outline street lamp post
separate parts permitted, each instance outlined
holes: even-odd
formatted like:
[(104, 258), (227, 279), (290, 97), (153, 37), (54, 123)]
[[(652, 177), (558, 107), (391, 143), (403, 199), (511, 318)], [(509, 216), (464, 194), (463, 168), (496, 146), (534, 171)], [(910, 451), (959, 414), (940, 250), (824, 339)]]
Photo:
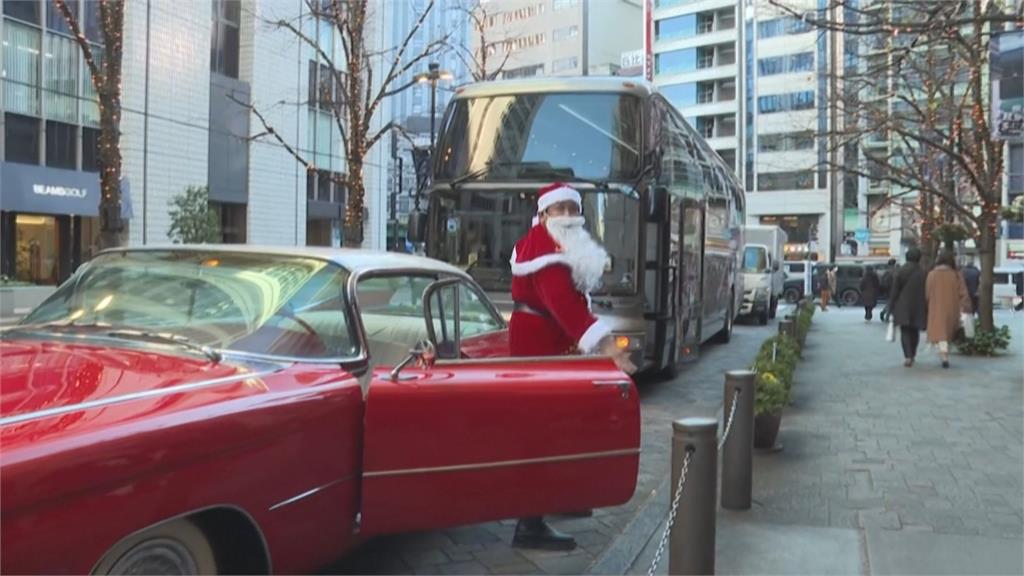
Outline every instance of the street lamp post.
[(428, 72), (415, 75), (415, 81), (421, 84), (430, 83), (431, 87), (431, 124), (430, 145), (432, 153), (435, 145), (436, 131), (435, 127), (436, 107), (436, 94), (438, 81), (443, 80), (451, 80), (453, 77), (451, 73), (447, 71), (440, 70), (440, 63), (433, 62), (428, 64)]
[[(439, 63), (431, 62), (428, 66), (428, 71), (414, 76), (414, 82), (421, 84), (429, 83), (431, 87), (430, 135), (429, 156), (430, 160), (434, 158), (436, 134), (436, 94), (438, 82), (442, 80), (450, 80), (454, 77), (450, 72), (441, 70)], [(417, 185), (414, 201), (415, 206), (409, 220), (408, 234), (411, 240), (418, 242), (422, 241), (423, 231), (426, 221), (426, 214), (420, 211), (420, 186)]]

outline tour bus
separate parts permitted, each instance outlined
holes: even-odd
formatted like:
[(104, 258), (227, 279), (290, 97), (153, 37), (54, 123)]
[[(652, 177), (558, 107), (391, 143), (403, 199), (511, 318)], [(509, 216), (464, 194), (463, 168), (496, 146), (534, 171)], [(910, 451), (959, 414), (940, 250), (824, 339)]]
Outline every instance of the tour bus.
[(616, 345), (629, 350), (633, 361), (646, 370), (674, 374), (678, 362), (696, 359), (700, 344), (712, 338), (728, 343), (743, 294), (741, 267), (745, 202), (743, 188), (731, 169), (687, 123), (679, 112), (649, 84), (628, 79), (586, 77), (530, 79), (479, 83), (459, 88), (444, 115), (433, 165), (427, 213), (410, 216), (411, 240), (425, 242), (427, 255), (466, 268), (505, 312), (511, 311), (509, 260), (515, 243), (532, 225), (538, 187), (558, 180), (581, 190), (587, 227), (611, 256), (600, 288), (592, 294), (593, 311), (613, 323)]

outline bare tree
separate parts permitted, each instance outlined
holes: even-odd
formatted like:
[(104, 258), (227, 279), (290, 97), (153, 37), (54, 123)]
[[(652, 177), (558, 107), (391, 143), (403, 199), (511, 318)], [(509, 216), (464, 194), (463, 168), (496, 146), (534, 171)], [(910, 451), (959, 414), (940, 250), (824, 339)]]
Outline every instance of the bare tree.
[(103, 45), (102, 52), (96, 53), (83, 32), (83, 28), (66, 0), (53, 0), (54, 4), (66, 21), (81, 50), (97, 96), (100, 118), (99, 147), (97, 161), (100, 168), (101, 197), (99, 201), (100, 229), (98, 241), (100, 249), (119, 246), (124, 243), (124, 225), (121, 215), (121, 192), (120, 187), (122, 160), (120, 148), (121, 86), (125, 0), (98, 0), (101, 33)]
[(1001, 201), (1003, 142), (993, 139), (988, 120), (989, 98), (987, 82), (990, 37), (1005, 24), (1021, 19), (1005, 2), (981, 0), (884, 0), (873, 2), (830, 1), (830, 9), (805, 13), (785, 0), (768, 0), (783, 12), (803, 19), (820, 30), (841, 32), (844, 43), (855, 46), (861, 65), (831, 72), (840, 76), (843, 87), (833, 95), (832, 105), (838, 107), (846, 121), (829, 132), (830, 145), (844, 150), (851, 146), (860, 148), (859, 160), (831, 162), (827, 168), (889, 184), (892, 190), (888, 201), (916, 213), (919, 239), (929, 261), (941, 243), (969, 237), (975, 240), (983, 267), (979, 292), (979, 314), (983, 330), (993, 329), (992, 281)]
[[(382, 53), (371, 50), (368, 36), (369, 0), (306, 0), (307, 18), (312, 17), (331, 24), (341, 39), (343, 61), (338, 61), (321, 46), (316, 38), (304, 32), (301, 20), (275, 20), (270, 24), (289, 32), (313, 50), (326, 69), (332, 81), (328, 85), (338, 87), (332, 94), (320, 94), (320, 102), (328, 105), (341, 139), (347, 169), (338, 179), (348, 190), (345, 220), (345, 240), (347, 245), (360, 245), (363, 240), (363, 215), (365, 199), (364, 167), (367, 154), (388, 132), (401, 129), (398, 124), (391, 122), (374, 129), (373, 122), (383, 100), (412, 86), (416, 81), (401, 83), (401, 78), (414, 67), (445, 47), (448, 36), (429, 42), (421, 51), (410, 53), (413, 37), (424, 24), (436, 2), (431, 0), (398, 45)], [(319, 168), (300, 152), (298, 144), (289, 143), (280, 132), (273, 127), (257, 106), (234, 100), (252, 111), (264, 129), (256, 138), (273, 138), (310, 172)], [(373, 60), (379, 57), (387, 63), (383, 72), (374, 70)]]
[(452, 9), (468, 17), (473, 29), (472, 33), (476, 40), (476, 49), (460, 44), (451, 46), (453, 51), (470, 73), (475, 82), (494, 80), (502, 73), (511, 55), (511, 50), (504, 50), (504, 57), (494, 66), (495, 61), (490, 58), (496, 56), (498, 49), (506, 44), (507, 39), (496, 40), (490, 35), (489, 30), (500, 13), (491, 10), (479, 0), (475, 2), (458, 6)]

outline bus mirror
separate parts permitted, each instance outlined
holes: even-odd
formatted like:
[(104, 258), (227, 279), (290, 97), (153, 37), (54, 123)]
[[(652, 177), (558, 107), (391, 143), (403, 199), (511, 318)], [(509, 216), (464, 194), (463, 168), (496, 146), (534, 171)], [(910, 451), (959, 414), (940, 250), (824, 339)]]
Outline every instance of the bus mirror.
[(417, 210), (410, 213), (408, 219), (407, 234), (407, 238), (410, 242), (419, 243), (425, 241), (425, 234), (427, 223), (427, 213)]

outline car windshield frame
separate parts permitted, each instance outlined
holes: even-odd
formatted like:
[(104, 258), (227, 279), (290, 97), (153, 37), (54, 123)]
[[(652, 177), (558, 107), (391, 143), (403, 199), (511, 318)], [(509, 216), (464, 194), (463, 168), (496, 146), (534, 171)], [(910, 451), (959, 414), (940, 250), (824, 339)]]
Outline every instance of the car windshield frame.
[[(468, 180), (485, 182), (506, 181), (545, 181), (581, 178), (598, 181), (633, 181), (641, 172), (644, 162), (644, 98), (631, 92), (609, 91), (516, 92), (454, 99), (445, 115), (434, 172), (434, 181)], [(581, 156), (581, 149), (587, 146), (606, 145), (608, 158)], [(512, 126), (510, 109), (522, 102), (523, 113), (517, 115), (529, 120), (529, 125)], [(485, 125), (500, 124), (500, 130), (492, 129), (489, 141), (481, 136)], [(594, 160), (606, 162), (606, 170), (588, 171)], [(633, 122), (628, 124), (619, 118), (621, 109), (627, 111)], [(606, 122), (595, 115), (606, 111), (614, 116)], [(551, 122), (545, 117), (557, 113), (559, 122)], [(483, 150), (483, 142), (490, 142), (490, 150)], [(521, 150), (513, 149), (518, 141)], [(510, 136), (524, 135), (519, 140)], [(633, 158), (626, 164), (623, 158)]]
[[(82, 267), (54, 293), (10, 330), (59, 337), (73, 330), (76, 338), (88, 339), (92, 336), (107, 342), (117, 337), (91, 329), (102, 327), (116, 334), (120, 329), (141, 330), (187, 338), (226, 355), (282, 361), (316, 363), (348, 363), (365, 358), (365, 349), (348, 287), (354, 275), (348, 268), (330, 259), (306, 254), (285, 254), (239, 251), (171, 249), (130, 249), (104, 252)], [(224, 308), (234, 304), (240, 312), (220, 327), (215, 322), (177, 325), (148, 324), (135, 318), (123, 323), (100, 321), (98, 313), (110, 306), (111, 312), (117, 312), (117, 292), (112, 290), (114, 305), (107, 304), (97, 311), (105, 297), (88, 313), (80, 313), (89, 303), (86, 291), (91, 287), (83, 284), (99, 273), (113, 269), (136, 270), (125, 266), (125, 259), (136, 258), (140, 266), (148, 262), (156, 262), (149, 281), (174, 279), (199, 284), (199, 268), (221, 274), (219, 292), (226, 288), (237, 288), (231, 295), (220, 296), (224, 302), (214, 302)], [(268, 327), (285, 330), (271, 324), (274, 319), (286, 319), (302, 326), (295, 312), (324, 312), (314, 308), (330, 301), (333, 306), (325, 312), (342, 315), (327, 321), (333, 323), (340, 320), (336, 333), (303, 328), (322, 342), (325, 354), (284, 353), (239, 347), (239, 343)], [(244, 280), (239, 280), (236, 287), (223, 279), (229, 271), (253, 284), (260, 282), (259, 288), (250, 288), (261, 294), (282, 289), (283, 280), (276, 286), (267, 278), (258, 277), (260, 268), (245, 269), (245, 261), (265, 263), (264, 274), (270, 269), (269, 263), (282, 266), (307, 267), (308, 274), (295, 278), (287, 295), (274, 302), (263, 302), (258, 295), (245, 302)], [(204, 330), (228, 332), (240, 319), (244, 324), (231, 339), (214, 343), (195, 340)], [(186, 264), (167, 264), (163, 273), (159, 268), (159, 256), (176, 257)], [(341, 342), (338, 349), (330, 349), (325, 337)], [(310, 296), (305, 306), (296, 306), (296, 298)], [(146, 279), (128, 282), (138, 289)], [(197, 273), (194, 278), (184, 273), (190, 270)], [(249, 305), (250, 310), (242, 311), (243, 305)], [(322, 294), (331, 298), (316, 299)], [(180, 276), (173, 275), (175, 266)]]

